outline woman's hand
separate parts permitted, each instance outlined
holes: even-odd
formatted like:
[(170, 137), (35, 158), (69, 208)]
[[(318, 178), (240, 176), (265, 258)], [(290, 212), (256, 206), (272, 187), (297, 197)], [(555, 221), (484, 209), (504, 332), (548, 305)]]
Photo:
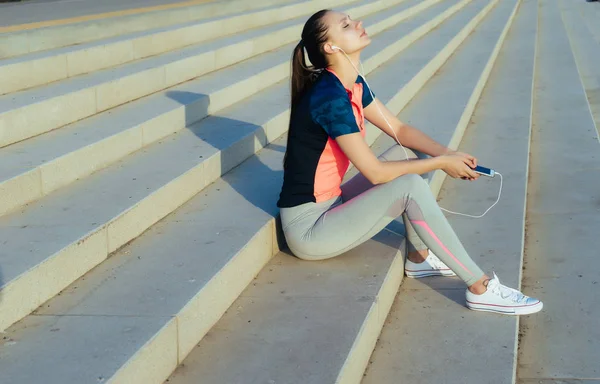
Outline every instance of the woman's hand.
[(477, 159), (473, 156), (469, 154), (452, 150), (451, 150), (446, 153), (448, 155), (454, 155), (463, 157), (469, 160), (469, 163), (467, 163), (471, 168), (475, 168), (477, 165)]
[(439, 157), (442, 162), (441, 169), (453, 178), (460, 178), (468, 180), (476, 180), (480, 175), (471, 169), (476, 165), (476, 159), (470, 155), (456, 152), (452, 154), (443, 155)]

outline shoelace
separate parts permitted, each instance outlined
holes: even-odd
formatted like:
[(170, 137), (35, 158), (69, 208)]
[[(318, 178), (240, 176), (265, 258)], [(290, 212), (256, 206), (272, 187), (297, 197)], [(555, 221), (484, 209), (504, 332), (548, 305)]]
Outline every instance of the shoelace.
[(520, 292), (516, 290), (509, 287), (502, 285), (496, 277), (495, 280), (490, 281), (488, 288), (491, 292), (498, 295), (503, 299), (507, 299), (517, 303), (525, 302), (526, 298), (527, 297)]

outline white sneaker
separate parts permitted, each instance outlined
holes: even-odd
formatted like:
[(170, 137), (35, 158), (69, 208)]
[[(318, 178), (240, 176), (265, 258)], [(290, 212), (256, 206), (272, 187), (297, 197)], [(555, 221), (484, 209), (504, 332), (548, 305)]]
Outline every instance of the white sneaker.
[(471, 292), (467, 288), (466, 295), (466, 304), (469, 309), (480, 311), (486, 311), (500, 313), (510, 315), (523, 315), (535, 313), (542, 310), (543, 304), (540, 300), (528, 297), (519, 291), (508, 287), (501, 284), (495, 273), (493, 278), (488, 282), (487, 291), (481, 295), (477, 295)]
[(419, 278), (431, 276), (455, 276), (456, 274), (436, 256), (430, 251), (429, 251), (428, 255), (424, 262), (420, 263), (415, 263), (407, 259), (405, 265), (405, 272), (407, 277), (414, 278)]

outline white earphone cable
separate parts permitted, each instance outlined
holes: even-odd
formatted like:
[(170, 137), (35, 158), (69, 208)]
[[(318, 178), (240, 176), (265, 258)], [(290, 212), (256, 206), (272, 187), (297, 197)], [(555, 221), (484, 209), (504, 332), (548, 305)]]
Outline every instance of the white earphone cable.
[(446, 212), (462, 216), (473, 218), (481, 218), (487, 214), (499, 201), (501, 197), (501, 194), (503, 186), (503, 179), (502, 174), (498, 173), (500, 172), (496, 172), (494, 173), (500, 176), (500, 184), (498, 196), (496, 200), (483, 214), (475, 216), (457, 212), (451, 211), (444, 208), (440, 207), (440, 209)]
[[(495, 202), (482, 214), (477, 216), (451, 211), (441, 207), (439, 208), (442, 210), (449, 213), (472, 218), (481, 218), (487, 214), (500, 200), (503, 186), (503, 176), (498, 172), (494, 172), (500, 176), (500, 184), (498, 196)], [(364, 68), (361, 61), (359, 61), (360, 66), (362, 71), (359, 71), (352, 61), (344, 51), (344, 50), (336, 46), (332, 46), (333, 49), (337, 49), (343, 53), (352, 66), (356, 71), (363, 79), (369, 90), (371, 96), (374, 101), (375, 97), (367, 80), (364, 74)], [(409, 158), (408, 154), (405, 148), (401, 143), (397, 136), (395, 131), (379, 106), (377, 102), (375, 105), (383, 118), (392, 132), (397, 143), (403, 150), (407, 161)]]

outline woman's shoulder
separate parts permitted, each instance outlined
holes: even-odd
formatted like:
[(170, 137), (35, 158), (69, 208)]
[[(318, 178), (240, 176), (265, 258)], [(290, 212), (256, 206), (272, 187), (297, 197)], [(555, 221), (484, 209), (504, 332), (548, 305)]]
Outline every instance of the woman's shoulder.
[(348, 96), (346, 91), (344, 88), (334, 75), (330, 74), (328, 71), (324, 71), (319, 77), (311, 89), (308, 95), (308, 100), (309, 108), (313, 110), (325, 104), (345, 104), (348, 100)]
[(312, 88), (311, 91), (312, 96), (317, 98), (327, 96), (332, 97), (347, 97), (347, 94), (343, 86), (337, 78), (337, 77), (325, 69), (319, 76)]

